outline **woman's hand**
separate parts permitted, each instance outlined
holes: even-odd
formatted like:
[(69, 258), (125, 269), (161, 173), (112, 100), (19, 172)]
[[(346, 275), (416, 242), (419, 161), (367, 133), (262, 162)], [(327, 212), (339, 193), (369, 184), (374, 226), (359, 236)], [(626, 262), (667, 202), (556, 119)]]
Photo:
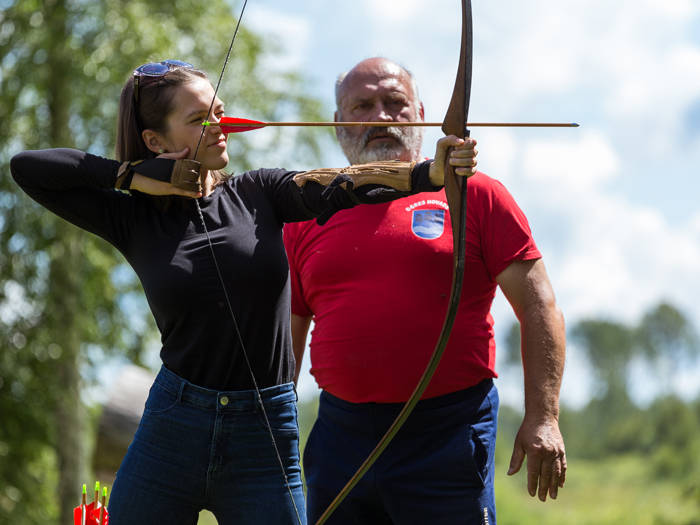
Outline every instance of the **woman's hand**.
[[(478, 152), (475, 148), (476, 144), (476, 140), (471, 138), (461, 139), (453, 135), (449, 135), (438, 140), (435, 157), (430, 167), (429, 175), (431, 183), (436, 186), (443, 186), (445, 169), (447, 164), (455, 168), (455, 173), (459, 176), (470, 177), (476, 173), (476, 167), (477, 163), (476, 158)], [(449, 159), (447, 153), (449, 148), (455, 148), (450, 152)]]
[[(183, 163), (183, 166), (177, 166), (173, 171), (170, 182), (165, 182), (148, 177), (135, 173), (130, 188), (149, 195), (161, 196), (174, 195), (192, 198), (197, 198), (202, 197), (201, 178), (197, 167), (199, 163)], [(176, 160), (186, 159), (190, 149), (186, 147), (182, 151), (165, 153), (158, 155), (157, 158), (175, 159)]]

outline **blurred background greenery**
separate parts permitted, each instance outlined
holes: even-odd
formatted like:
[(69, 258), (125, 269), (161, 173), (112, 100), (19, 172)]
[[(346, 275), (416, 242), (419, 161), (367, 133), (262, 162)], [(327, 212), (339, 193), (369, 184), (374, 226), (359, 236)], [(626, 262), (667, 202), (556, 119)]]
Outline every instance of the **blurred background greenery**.
[[(99, 389), (101, 372), (124, 363), (148, 366), (145, 350), (158, 341), (139, 283), (120, 255), (106, 243), (59, 220), (22, 195), (9, 176), (8, 159), (20, 150), (49, 147), (73, 147), (112, 157), (119, 91), (135, 66), (148, 61), (177, 58), (197, 64), (216, 80), (235, 22), (238, 6), (219, 0), (204, 3), (193, 0), (0, 0), (0, 233), (0, 524), (68, 524), (82, 484), (94, 479), (97, 436), (105, 393), (91, 397)], [(520, 421), (520, 409), (502, 405), (497, 456), (497, 500), (500, 523), (561, 523), (700, 524), (700, 400), (679, 399), (672, 388), (674, 371), (698, 359), (697, 331), (672, 304), (661, 303), (632, 325), (609, 319), (587, 319), (569, 327), (569, 336), (589, 364), (586, 372), (569, 368), (566, 374), (593, 373), (596, 394), (581, 408), (562, 407), (561, 422), (569, 458), (568, 480), (557, 501), (543, 504), (527, 496), (523, 474), (505, 477), (513, 440)], [(305, 94), (306, 77), (299, 72), (265, 67), (276, 51), (275, 45), (246, 30), (244, 23), (220, 92), (228, 113), (268, 120), (321, 120), (332, 111)], [(324, 146), (333, 147), (330, 132), (303, 128), (231, 136), (228, 153), (237, 172), (260, 165), (304, 167), (320, 163)], [(642, 366), (662, 394), (643, 407), (632, 400), (630, 378), (633, 368)], [(519, 367), (518, 330), (513, 326), (503, 346), (507, 381), (517, 380)], [(302, 444), (315, 418), (316, 399), (299, 403)], [(201, 523), (214, 523), (212, 515), (203, 514)]]

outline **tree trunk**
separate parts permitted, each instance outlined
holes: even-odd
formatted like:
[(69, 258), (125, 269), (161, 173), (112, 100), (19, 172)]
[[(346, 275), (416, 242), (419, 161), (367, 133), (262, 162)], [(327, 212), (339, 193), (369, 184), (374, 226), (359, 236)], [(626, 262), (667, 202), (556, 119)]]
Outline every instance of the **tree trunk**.
[(59, 469), (59, 485), (60, 523), (72, 523), (72, 508), (79, 503), (82, 484), (88, 482), (88, 459), (89, 455), (88, 422), (85, 408), (81, 398), (82, 382), (80, 374), (81, 358), (81, 338), (78, 324), (81, 316), (80, 292), (81, 242), (82, 233), (69, 224), (59, 224), (54, 256), (51, 262), (50, 282), (51, 289), (47, 306), (50, 317), (49, 332), (63, 351), (57, 363), (57, 375), (63, 390), (58, 394), (54, 413), (56, 434), (56, 451)]
[[(57, 395), (55, 410), (56, 451), (59, 469), (58, 492), (61, 524), (72, 523), (72, 509), (80, 503), (82, 483), (88, 483), (88, 420), (81, 396), (82, 383), (80, 374), (81, 356), (81, 340), (80, 319), (85, 315), (81, 310), (82, 239), (85, 234), (73, 226), (58, 220), (54, 243), (50, 250), (51, 255), (48, 299), (45, 306), (47, 331), (62, 350), (56, 372), (63, 390)], [(69, 123), (71, 100), (71, 80), (74, 70), (66, 43), (69, 41), (66, 0), (48, 0), (45, 5), (50, 54), (48, 65), (48, 102), (50, 118), (51, 147), (73, 146)]]

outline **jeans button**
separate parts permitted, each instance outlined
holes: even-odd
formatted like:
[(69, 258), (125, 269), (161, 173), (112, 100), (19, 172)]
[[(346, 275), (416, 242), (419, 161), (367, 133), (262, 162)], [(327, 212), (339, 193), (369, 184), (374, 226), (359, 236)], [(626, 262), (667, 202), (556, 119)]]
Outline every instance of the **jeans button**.
[(226, 406), (229, 402), (229, 398), (226, 396), (222, 396), (220, 399), (220, 403), (222, 406)]

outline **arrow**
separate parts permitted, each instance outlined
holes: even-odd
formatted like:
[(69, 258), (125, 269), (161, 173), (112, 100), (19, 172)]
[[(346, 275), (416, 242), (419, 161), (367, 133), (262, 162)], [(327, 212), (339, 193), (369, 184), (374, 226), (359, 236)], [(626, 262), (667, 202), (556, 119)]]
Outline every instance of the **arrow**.
[[(220, 126), (223, 133), (236, 133), (271, 127), (437, 127), (442, 126), (443, 122), (396, 122), (392, 121), (386, 122), (266, 122), (234, 117), (222, 117), (219, 122), (212, 122), (206, 121), (202, 122), (202, 126)], [(550, 127), (554, 128), (571, 127), (579, 127), (579, 123), (569, 123), (513, 122), (471, 122), (465, 124), (469, 127)]]

